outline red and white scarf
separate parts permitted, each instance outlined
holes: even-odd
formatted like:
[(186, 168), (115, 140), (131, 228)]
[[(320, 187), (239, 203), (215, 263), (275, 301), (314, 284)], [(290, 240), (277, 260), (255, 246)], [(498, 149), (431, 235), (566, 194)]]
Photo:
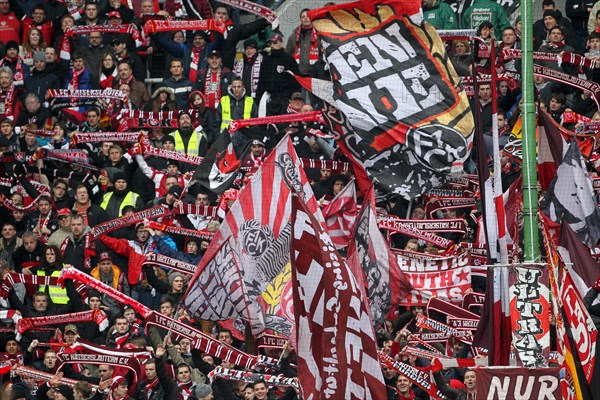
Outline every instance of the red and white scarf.
[(77, 71), (79, 70), (72, 69), (72, 77), (68, 85), (68, 89), (71, 90), (78, 90), (79, 88), (79, 80), (86, 70), (85, 65), (81, 70)]
[(4, 57), (0, 63), (0, 65), (4, 66), (7, 64), (15, 62), (15, 72), (13, 76), (13, 84), (16, 86), (23, 85), (24, 83), (25, 76), (23, 68), (23, 61), (20, 55), (15, 58), (17, 59), (11, 59), (8, 57)]
[(206, 47), (198, 48), (194, 46), (193, 46), (191, 50), (191, 54), (192, 58), (190, 65), (189, 77), (190, 81), (195, 82), (196, 82), (197, 79), (198, 67), (200, 63), (201, 53), (204, 49)]
[(214, 234), (207, 231), (200, 231), (188, 229), (170, 225), (162, 224), (153, 221), (149, 221), (148, 224), (149, 228), (159, 230), (167, 233), (180, 235), (185, 236), (190, 236), (198, 238), (204, 240), (212, 240)]
[(235, 120), (231, 121), (229, 131), (234, 132), (242, 128), (250, 126), (273, 124), (277, 124), (287, 122), (323, 122), (323, 119), (321, 111), (316, 111), (299, 113), (295, 111), (291, 113), (274, 116), (252, 118), (248, 119)]
[(21, 334), (31, 329), (43, 326), (54, 325), (58, 325), (67, 323), (82, 322), (94, 322), (98, 325), (101, 332), (108, 328), (109, 324), (108, 319), (104, 311), (98, 309), (96, 310), (91, 310), (80, 312), (61, 315), (53, 315), (20, 319), (17, 325), (17, 331)]
[(15, 116), (13, 114), (13, 109), (15, 101), (14, 97), (15, 91), (16, 86), (14, 82), (11, 86), (8, 91), (4, 92), (0, 88), (0, 98), (4, 103), (4, 110), (3, 115), (7, 118), (15, 120)]
[(208, 70), (205, 78), (204, 87), (204, 92), (206, 99), (206, 104), (208, 108), (212, 110), (216, 110), (219, 104), (222, 93), (221, 92), (221, 83), (222, 69), (221, 67), (216, 71)]
[(146, 34), (169, 31), (192, 30), (207, 30), (216, 31), (224, 34), (227, 26), (221, 21), (212, 19), (210, 20), (160, 20), (152, 19), (145, 22), (143, 29)]
[(113, 82), (114, 80), (117, 76), (117, 69), (116, 66), (113, 70), (113, 72), (109, 75), (107, 76), (103, 71), (100, 77), (100, 85), (101, 89), (112, 88)]

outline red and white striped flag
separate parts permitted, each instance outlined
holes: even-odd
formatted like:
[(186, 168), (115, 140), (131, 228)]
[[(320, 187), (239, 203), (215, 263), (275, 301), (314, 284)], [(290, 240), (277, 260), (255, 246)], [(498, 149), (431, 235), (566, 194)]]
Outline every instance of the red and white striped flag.
[(293, 231), (291, 252), (294, 311), (296, 330), (299, 381), (301, 394), (304, 399), (362, 399), (386, 400), (386, 390), (377, 354), (377, 349), (373, 327), (363, 292), (353, 273), (336, 251), (333, 243), (314, 216), (312, 211), (299, 197), (292, 198), (292, 217)]
[(295, 151), (291, 141), (287, 135), (273, 150), (245, 187), (240, 192), (237, 200), (231, 207), (200, 263), (190, 283), (182, 304), (195, 319), (218, 320), (240, 318), (250, 321), (253, 333), (257, 334), (268, 328), (279, 332), (291, 330), (291, 324), (282, 319), (269, 316), (258, 300), (270, 283), (278, 276), (289, 261), (289, 248), (292, 235), (291, 228), (291, 193), (295, 192), (302, 196), (311, 212), (325, 225), (310, 184), (302, 168), (302, 164)]
[(356, 198), (355, 180), (351, 180), (334, 198), (323, 210), (323, 212), (329, 235), (334, 243), (335, 247), (339, 250), (348, 246), (356, 220), (358, 212), (358, 206)]

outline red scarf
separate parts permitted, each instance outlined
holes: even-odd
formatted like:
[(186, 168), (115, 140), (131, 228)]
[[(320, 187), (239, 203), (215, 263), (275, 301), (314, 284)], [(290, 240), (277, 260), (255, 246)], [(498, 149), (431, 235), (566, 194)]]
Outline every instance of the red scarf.
[(81, 75), (85, 72), (85, 66), (80, 70), (78, 71), (74, 69), (72, 71), (72, 77), (70, 83), (69, 81), (68, 89), (73, 90), (78, 90), (79, 88), (79, 79)]
[[(309, 58), (309, 62), (311, 65), (315, 63), (319, 60), (320, 56), (320, 46), (316, 30), (313, 27), (310, 31), (310, 35)], [(294, 58), (298, 63), (300, 59), (301, 47), (301, 33), (306, 30), (301, 27), (298, 27), (295, 34), (296, 46), (293, 55)]]
[(221, 96), (221, 79), (222, 69), (220, 68), (215, 72), (209, 69), (206, 76), (205, 81), (204, 93), (206, 97), (206, 103), (208, 108), (214, 111), (217, 107), (219, 103)]
[(103, 71), (100, 78), (100, 85), (102, 89), (111, 88), (113, 87), (113, 82), (114, 80), (117, 76), (117, 68), (115, 67), (113, 71), (110, 75), (106, 76)]
[(24, 76), (23, 66), (23, 62), (20, 56), (17, 56), (16, 59), (10, 59), (9, 57), (5, 57), (0, 64), (0, 65), (5, 66), (5, 64), (7, 64), (12, 63), (16, 61), (15, 66), (15, 72), (13, 76), (13, 81), (15, 85), (23, 84), (24, 82), (25, 74)]
[[(10, 88), (6, 93), (5, 96), (2, 96), (4, 93), (0, 93), (0, 97), (4, 97), (3, 101), (4, 103), (4, 111), (0, 113), (0, 115), (4, 115), (2, 116), (9, 118), (14, 119), (13, 112), (14, 100), (13, 102), (15, 91), (15, 86), (14, 81)], [(0, 91), (1, 92), (1, 88)]]
[(204, 47), (200, 48), (194, 47), (192, 47), (192, 60), (190, 65), (189, 80), (195, 83), (197, 78), (198, 68), (200, 62), (201, 52), (203, 51)]
[(155, 378), (152, 382), (147, 384), (146, 387), (146, 395), (148, 399), (150, 399), (153, 392), (158, 384), (159, 381), (158, 378)]
[(180, 394), (179, 399), (187, 400), (187, 399), (191, 397), (192, 393), (193, 389), (194, 391), (195, 384), (193, 381), (189, 381), (191, 382), (183, 383), (177, 382), (179, 388)]

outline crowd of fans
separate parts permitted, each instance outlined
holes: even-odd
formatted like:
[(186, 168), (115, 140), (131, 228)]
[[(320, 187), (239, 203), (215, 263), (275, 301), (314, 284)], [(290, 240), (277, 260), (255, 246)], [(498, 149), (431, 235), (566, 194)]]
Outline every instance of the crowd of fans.
[[(157, 112), (179, 111), (175, 126), (142, 131), (152, 147), (203, 157), (234, 120), (312, 111), (320, 107), (319, 101), (301, 87), (289, 73), (325, 79), (330, 75), (306, 9), (299, 14), (296, 28), (287, 39), (263, 17), (247, 23), (232, 22), (239, 17), (229, 6), (202, 0), (190, 1), (203, 18), (221, 20), (227, 27), (227, 36), (215, 31), (177, 31), (135, 35), (123, 31), (65, 35), (70, 26), (135, 24), (141, 33), (145, 22), (152, 19), (186, 19), (187, 1), (166, 0), (157, 11), (153, 0), (133, 1), (133, 9), (119, 0), (81, 1), (0, 1), (0, 190), (4, 199), (1, 208), (0, 273), (3, 278), (10, 272), (57, 277), (63, 268), (76, 268), (164, 315), (175, 317), (245, 351), (248, 345), (214, 322), (192, 320), (179, 306), (190, 276), (156, 267), (143, 266), (141, 274), (131, 279), (127, 272), (139, 269), (147, 254), (154, 251), (197, 266), (209, 242), (195, 238), (164, 234), (144, 223), (100, 236), (95, 245), (91, 270), (86, 267), (86, 234), (98, 224), (158, 205), (172, 209), (182, 203), (225, 207), (234, 195), (219, 196), (191, 178), (197, 166), (143, 153), (148, 149), (138, 143), (105, 142), (78, 144), (71, 140), (73, 133), (113, 132), (121, 128), (114, 116), (122, 109)], [(85, 301), (68, 278), (64, 288), (50, 285), (33, 288), (15, 282), (2, 303), (4, 310), (17, 310), (22, 317), (36, 317), (99, 309), (107, 314), (111, 327), (102, 331), (94, 322), (67, 324), (54, 330), (21, 336), (4, 335), (0, 358), (5, 364), (29, 366), (55, 374), (57, 355), (81, 338), (113, 349), (147, 348), (154, 352), (137, 382), (111, 365), (66, 365), (49, 383), (2, 369), (3, 399), (125, 399), (147, 400), (194, 399), (255, 399), (296, 398), (294, 390), (268, 386), (263, 380), (247, 383), (205, 378), (218, 365), (234, 369), (234, 365), (198, 351), (185, 339), (174, 340), (166, 330), (152, 327), (145, 331), (140, 315), (109, 296), (90, 290)], [(284, 135), (289, 133), (300, 158), (346, 161), (323, 124), (309, 121), (266, 125), (238, 130), (230, 136), (246, 178), (260, 167), (268, 153)], [(543, 18), (534, 23), (535, 49), (547, 53), (573, 52), (597, 60), (600, 56), (600, 2), (567, 0), (565, 17), (552, 0), (543, 0)], [(520, 16), (512, 24), (503, 7), (491, 0), (476, 0), (460, 17), (443, 0), (423, 0), (424, 19), (438, 29), (473, 28), (489, 47), (494, 37), (500, 49), (520, 49), (521, 25)], [(521, 136), (520, 59), (505, 58), (496, 65), (502, 72), (497, 89), (501, 145), (517, 146)], [(559, 123), (566, 109), (599, 121), (600, 115), (590, 93), (536, 76), (536, 102)], [(398, 355), (416, 330), (415, 317), (423, 308), (404, 309), (378, 333), (378, 344), (387, 354)], [(476, 52), (473, 41), (455, 40), (446, 44), (457, 74), (470, 77), (474, 68), (483, 73), (489, 71), (491, 60)], [(475, 399), (475, 372), (453, 367), (436, 374), (437, 387), (450, 398)], [(348, 184), (349, 176), (330, 169), (305, 169), (322, 207)], [(99, 99), (92, 104), (73, 97), (63, 102), (47, 97), (48, 89), (109, 89), (123, 90), (129, 100), (124, 102)], [(427, 399), (429, 395), (391, 368), (382, 368), (390, 399)], [(379, 212), (414, 219), (425, 219), (423, 200), (392, 199), (379, 205)], [(492, 151), (491, 86), (485, 83), (478, 86), (478, 100), (470, 105), (481, 109), (486, 150)], [(195, 230), (218, 231), (220, 218), (178, 214), (160, 222)], [(468, 227), (466, 236), (448, 235), (451, 240), (477, 241), (476, 209), (447, 209), (438, 218), (465, 218)], [(505, 189), (521, 174), (521, 160), (515, 151), (505, 151), (502, 158), (503, 185)], [(436, 246), (401, 235), (390, 236), (391, 247), (417, 252), (440, 253)], [(569, 64), (543, 60), (543, 66), (598, 82), (597, 68), (576, 68)], [(62, 148), (84, 151), (87, 161), (70, 163), (44, 156)], [(281, 372), (293, 377), (294, 351), (287, 346), (271, 355), (281, 358)], [(439, 350), (456, 357), (470, 357), (469, 348), (456, 341)], [(399, 354), (400, 359), (413, 366), (427, 367), (429, 360)], [(72, 388), (59, 383), (62, 376), (81, 381)], [(467, 172), (475, 172), (475, 163), (465, 163)], [(240, 189), (245, 179), (237, 179), (233, 190)], [(485, 286), (473, 284), (475, 291), (483, 291)]]

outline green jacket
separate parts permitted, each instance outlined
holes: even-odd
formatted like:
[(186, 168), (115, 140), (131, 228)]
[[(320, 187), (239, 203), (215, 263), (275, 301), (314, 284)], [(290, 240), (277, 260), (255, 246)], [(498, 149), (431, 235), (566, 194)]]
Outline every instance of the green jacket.
[(424, 16), (424, 20), (432, 25), (437, 29), (443, 30), (452, 29), (457, 29), (458, 27), (457, 19), (454, 12), (450, 6), (442, 0), (438, 0), (435, 5), (431, 8), (423, 11)]
[(477, 29), (482, 22), (486, 21), (490, 21), (494, 27), (495, 36), (497, 40), (501, 40), (502, 36), (502, 31), (510, 25), (505, 9), (500, 4), (490, 0), (475, 0), (473, 4), (464, 12), (461, 21), (461, 28), (466, 29)]

